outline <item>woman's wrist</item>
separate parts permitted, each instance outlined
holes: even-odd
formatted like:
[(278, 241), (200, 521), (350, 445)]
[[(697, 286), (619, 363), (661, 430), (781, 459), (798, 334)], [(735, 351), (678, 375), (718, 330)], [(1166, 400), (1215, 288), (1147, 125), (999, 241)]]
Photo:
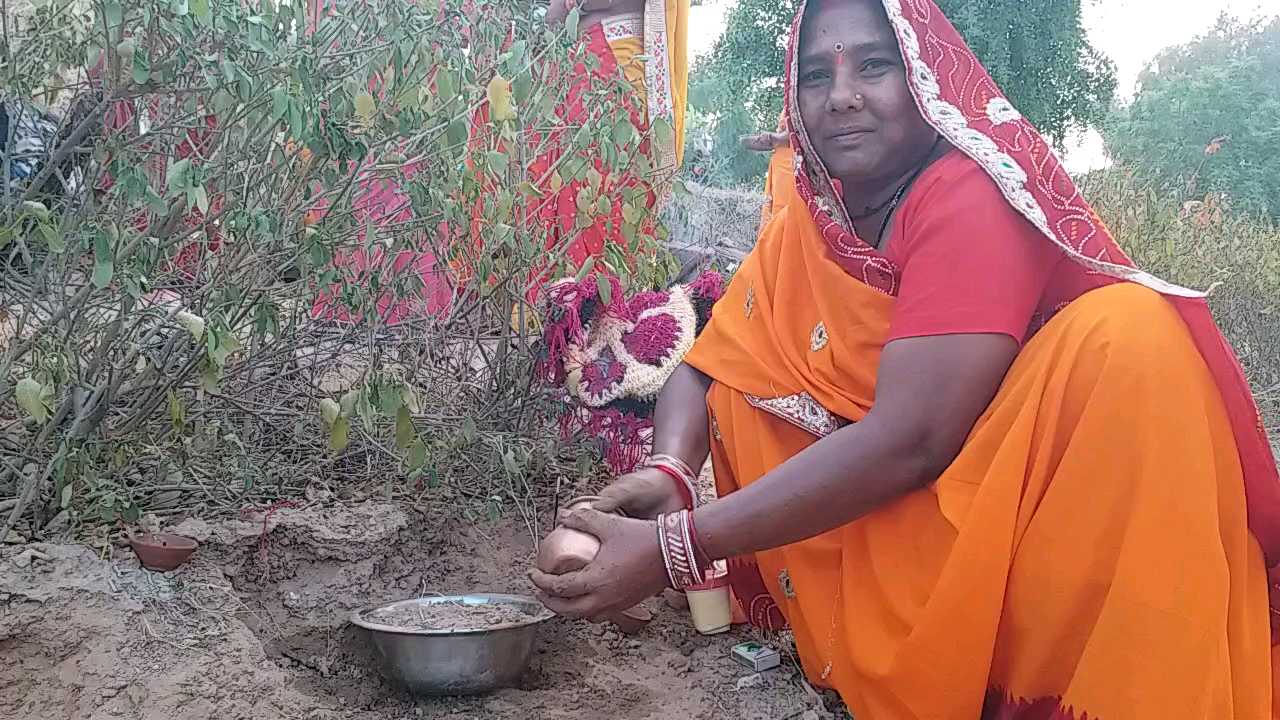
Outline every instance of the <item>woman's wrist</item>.
[(696, 487), (698, 476), (686, 462), (680, 458), (672, 455), (658, 453), (651, 456), (645, 463), (646, 468), (657, 470), (670, 479), (681, 500), (682, 507), (690, 509), (696, 506), (698, 497)]

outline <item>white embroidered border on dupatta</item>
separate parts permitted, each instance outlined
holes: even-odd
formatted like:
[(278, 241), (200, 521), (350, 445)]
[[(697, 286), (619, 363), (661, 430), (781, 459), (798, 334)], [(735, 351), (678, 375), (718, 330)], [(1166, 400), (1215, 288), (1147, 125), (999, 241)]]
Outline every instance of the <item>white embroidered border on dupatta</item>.
[[(1010, 155), (1002, 151), (990, 137), (971, 127), (963, 112), (941, 96), (941, 88), (933, 71), (922, 57), (920, 40), (912, 23), (904, 14), (901, 0), (882, 0), (908, 67), (909, 86), (925, 119), (953, 145), (979, 164), (995, 182), (1009, 203), (1076, 262), (1090, 270), (1119, 279), (1134, 282), (1166, 295), (1189, 297), (1204, 297), (1205, 293), (1175, 285), (1139, 269), (1108, 262), (1085, 255), (1051, 228), (1044, 210), (1028, 189), (1029, 173)], [(1018, 123), (1030, 125), (1004, 97), (995, 97), (986, 106), (986, 116), (993, 124)], [(930, 41), (941, 42), (937, 37)]]

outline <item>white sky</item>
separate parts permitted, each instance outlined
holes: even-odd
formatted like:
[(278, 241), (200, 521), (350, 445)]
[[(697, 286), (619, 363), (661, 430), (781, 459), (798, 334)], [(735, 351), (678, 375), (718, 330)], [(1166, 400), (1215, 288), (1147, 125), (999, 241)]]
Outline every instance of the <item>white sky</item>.
[[(1280, 0), (1084, 0), (1084, 23), (1092, 43), (1117, 64), (1120, 95), (1127, 98), (1132, 94), (1138, 76), (1145, 66), (1163, 48), (1187, 42), (1208, 30), (1222, 12), (1241, 18), (1251, 18), (1280, 15)], [(710, 51), (723, 29), (724, 15), (732, 0), (707, 0), (704, 5), (692, 9), (689, 38), (691, 55), (696, 56)], [(1100, 136), (1091, 131), (1083, 136), (1070, 140), (1065, 164), (1073, 171), (1084, 171), (1105, 165), (1106, 161)]]

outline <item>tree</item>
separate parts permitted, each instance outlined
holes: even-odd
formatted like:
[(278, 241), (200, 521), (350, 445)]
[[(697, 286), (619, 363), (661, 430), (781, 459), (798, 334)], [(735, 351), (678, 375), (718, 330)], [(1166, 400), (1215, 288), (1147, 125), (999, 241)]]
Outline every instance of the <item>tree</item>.
[(1280, 19), (1244, 24), (1222, 17), (1210, 32), (1191, 43), (1165, 50), (1140, 77), (1139, 89), (1133, 101), (1115, 113), (1103, 130), (1108, 149), (1115, 160), (1161, 185), (1175, 187), (1187, 196), (1224, 192), (1238, 208), (1280, 216), (1280, 119)]
[[(1114, 65), (1087, 42), (1080, 18), (1080, 0), (939, 0), (939, 4), (1016, 107), (1052, 140), (1061, 141), (1071, 128), (1095, 125), (1103, 120), (1113, 99), (1116, 85)], [(695, 67), (692, 100), (696, 108), (716, 118), (722, 125), (717, 127), (717, 146), (723, 156), (730, 154), (721, 126), (739, 127), (749, 120), (759, 129), (772, 129), (781, 111), (783, 71), (788, 31), (796, 9), (796, 0), (738, 0), (726, 17), (726, 29), (711, 54)], [(755, 168), (760, 165), (733, 160), (735, 167)], [(752, 177), (738, 175), (738, 182)]]

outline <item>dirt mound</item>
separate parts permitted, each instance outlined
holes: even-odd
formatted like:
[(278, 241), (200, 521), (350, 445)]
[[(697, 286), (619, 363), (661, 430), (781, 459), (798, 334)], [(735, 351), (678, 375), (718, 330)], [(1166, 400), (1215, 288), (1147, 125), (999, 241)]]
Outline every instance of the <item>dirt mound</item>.
[(625, 637), (604, 627), (556, 619), (544, 626), (537, 654), (521, 687), (478, 698), (414, 699), (383, 680), (365, 638), (346, 622), (351, 610), (427, 593), (529, 592), (524, 573), (535, 551), (529, 532), (512, 520), (474, 526), (454, 519), (448, 507), (426, 512), (388, 503), (368, 502), (347, 506), (283, 507), (224, 522), (188, 521), (174, 528), (203, 543), (192, 562), (174, 573), (158, 574), (140, 568), (127, 549), (106, 560), (79, 546), (33, 546), (4, 549), (0, 565), (0, 717), (165, 720), (192, 718), (346, 720), (608, 717), (623, 720), (676, 717), (814, 720), (831, 716), (802, 685), (792, 665), (754, 677), (727, 654), (738, 636), (702, 637), (693, 631), (685, 614), (651, 601), (657, 619), (637, 637)]
[(235, 597), (228, 584), (208, 584), (209, 577), (197, 572), (170, 578), (141, 569), (133, 559), (107, 563), (80, 546), (35, 546), (38, 555), (29, 563), (13, 561), (21, 555), (10, 548), (0, 558), (0, 690), (0, 717), (92, 720), (115, 718), (285, 717), (291, 703), (286, 674), (269, 660), (256, 636), (234, 617)]

